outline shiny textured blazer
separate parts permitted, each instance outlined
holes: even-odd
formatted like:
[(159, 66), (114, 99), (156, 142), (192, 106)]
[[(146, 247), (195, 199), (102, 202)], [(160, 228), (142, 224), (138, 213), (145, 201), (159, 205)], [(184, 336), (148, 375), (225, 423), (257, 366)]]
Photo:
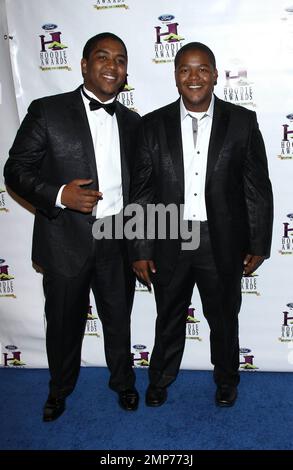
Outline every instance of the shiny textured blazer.
[[(208, 223), (214, 257), (220, 273), (232, 273), (235, 269), (239, 270), (239, 265), (247, 253), (269, 257), (271, 244), (273, 213), (273, 202), (271, 184), (269, 179), (265, 147), (258, 126), (255, 112), (223, 101), (215, 97), (213, 121), (209, 145), (205, 189), (205, 195)], [(180, 100), (177, 101), (144, 116), (142, 120), (131, 191), (131, 202), (142, 204), (145, 209), (149, 203), (177, 204), (184, 204), (184, 173), (180, 113)], [(176, 265), (181, 240), (150, 240), (144, 239), (134, 241), (130, 246), (132, 260), (153, 259), (157, 265), (157, 279), (167, 283)]]
[[(16, 193), (32, 204), (36, 209), (33, 239), (32, 260), (44, 269), (68, 276), (74, 276), (78, 274), (89, 254), (92, 247), (92, 216), (68, 209), (63, 210), (55, 207), (56, 197), (61, 186), (77, 178), (92, 179), (93, 183), (88, 188), (98, 189), (99, 185), (93, 143), (84, 105), (79, 88), (72, 92), (41, 98), (32, 102), (17, 134), (4, 169), (6, 184)], [(124, 204), (128, 204), (130, 177), (138, 124), (141, 117), (118, 102), (116, 114), (118, 124), (120, 140), (122, 181)]]

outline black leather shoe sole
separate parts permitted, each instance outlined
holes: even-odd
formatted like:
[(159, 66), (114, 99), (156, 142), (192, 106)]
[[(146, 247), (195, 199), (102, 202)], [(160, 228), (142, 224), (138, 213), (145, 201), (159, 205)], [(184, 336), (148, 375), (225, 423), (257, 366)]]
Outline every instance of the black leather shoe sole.
[(146, 392), (145, 401), (146, 405), (150, 407), (158, 407), (162, 405), (166, 402), (167, 398), (167, 390), (166, 388), (162, 388), (149, 386)]
[(137, 410), (139, 401), (139, 397), (138, 392), (134, 389), (129, 389), (129, 390), (118, 392), (119, 399), (118, 402), (121, 408), (127, 411), (133, 411)]
[(53, 421), (60, 417), (61, 415), (65, 410), (65, 399), (60, 399), (54, 398), (49, 396), (45, 404), (43, 412), (43, 421), (46, 422)]

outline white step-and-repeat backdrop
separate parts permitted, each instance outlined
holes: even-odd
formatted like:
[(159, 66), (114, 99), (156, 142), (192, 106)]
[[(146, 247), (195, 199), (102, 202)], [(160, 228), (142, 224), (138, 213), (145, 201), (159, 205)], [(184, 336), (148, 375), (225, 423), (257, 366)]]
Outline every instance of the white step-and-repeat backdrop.
[[(1, 365), (5, 367), (47, 367), (44, 336), (44, 306), (41, 275), (33, 271), (30, 255), (33, 215), (30, 208), (24, 208), (8, 194), (3, 181), (2, 169), (19, 123), (32, 99), (43, 96), (71, 90), (81, 84), (80, 61), (83, 47), (88, 38), (100, 32), (111, 31), (121, 37), (128, 47), (129, 57), (128, 88), (120, 94), (119, 100), (142, 115), (178, 98), (174, 80), (174, 55), (183, 44), (192, 41), (199, 41), (208, 45), (215, 53), (220, 78), (215, 92), (220, 98), (256, 111), (266, 145), (275, 198), (275, 221), (271, 259), (265, 262), (255, 274), (243, 280), (243, 303), (240, 316), (241, 366), (242, 371), (293, 371), (293, 291), (292, 287), (293, 263), (293, 70), (293, 0), (104, 0), (60, 0), (56, 3), (49, 0), (1, 0), (1, 73), (0, 214), (1, 234), (0, 257), (0, 329)], [(156, 312), (153, 295), (138, 284), (132, 320), (132, 343), (133, 363), (135, 367), (148, 367), (153, 341)], [(194, 293), (186, 321), (186, 345), (182, 367), (189, 369), (209, 369), (209, 330), (203, 315), (198, 293)], [(101, 326), (93, 299), (91, 299), (82, 357), (82, 365), (104, 365), (103, 339)]]

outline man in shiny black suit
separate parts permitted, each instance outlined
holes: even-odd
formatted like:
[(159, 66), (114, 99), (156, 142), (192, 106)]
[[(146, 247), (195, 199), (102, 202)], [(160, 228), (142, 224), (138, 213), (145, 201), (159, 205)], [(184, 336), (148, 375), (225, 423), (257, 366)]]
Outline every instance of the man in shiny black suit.
[(187, 44), (179, 50), (175, 59), (175, 77), (180, 99), (175, 102), (144, 116), (133, 178), (131, 201), (146, 208), (148, 204), (183, 205), (183, 219), (191, 228), (193, 223), (200, 227), (200, 243), (198, 249), (184, 250), (181, 246), (181, 239), (137, 239), (132, 243), (131, 252), (134, 270), (138, 277), (150, 287), (153, 281), (157, 307), (156, 336), (149, 369), (150, 384), (146, 394), (146, 405), (159, 407), (167, 398), (167, 388), (176, 378), (180, 365), (184, 348), (187, 311), (191, 301), (193, 289), (196, 283), (200, 294), (204, 313), (210, 327), (211, 362), (214, 366), (214, 377), (217, 387), (215, 399), (218, 406), (232, 406), (237, 397), (239, 358), (238, 318), (241, 302), (241, 277), (252, 273), (270, 253), (273, 212), (272, 190), (268, 175), (266, 152), (254, 112), (218, 99), (213, 93), (218, 74), (214, 54), (206, 45), (197, 42)]
[(14, 191), (35, 206), (36, 210), (33, 240), (32, 260), (44, 270), (45, 311), (47, 323), (46, 342), (48, 359), (51, 377), (49, 395), (45, 404), (43, 417), (44, 421), (51, 421), (59, 417), (65, 408), (65, 399), (73, 390), (79, 374), (82, 342), (87, 318), (90, 286), (93, 291), (99, 315), (103, 326), (106, 361), (110, 371), (110, 387), (118, 393), (120, 406), (127, 410), (135, 410), (138, 405), (138, 395), (134, 386), (135, 378), (132, 366), (130, 346), (130, 315), (133, 301), (135, 277), (127, 257), (123, 239), (95, 239), (92, 234), (94, 220), (118, 216), (129, 199), (129, 185), (135, 139), (139, 116), (119, 103), (115, 98), (126, 82), (127, 70), (127, 51), (124, 42), (113, 33), (101, 33), (88, 40), (84, 47), (81, 68), (84, 84), (75, 91), (47, 97), (33, 101), (14, 141), (4, 172), (7, 185)]

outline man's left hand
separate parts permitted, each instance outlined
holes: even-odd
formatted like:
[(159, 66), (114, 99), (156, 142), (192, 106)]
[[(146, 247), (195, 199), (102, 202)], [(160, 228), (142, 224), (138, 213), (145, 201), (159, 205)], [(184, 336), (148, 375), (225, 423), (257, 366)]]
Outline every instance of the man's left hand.
[(244, 275), (247, 276), (248, 276), (254, 272), (263, 262), (265, 258), (266, 257), (262, 256), (247, 254), (244, 260)]

